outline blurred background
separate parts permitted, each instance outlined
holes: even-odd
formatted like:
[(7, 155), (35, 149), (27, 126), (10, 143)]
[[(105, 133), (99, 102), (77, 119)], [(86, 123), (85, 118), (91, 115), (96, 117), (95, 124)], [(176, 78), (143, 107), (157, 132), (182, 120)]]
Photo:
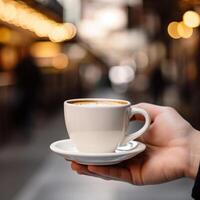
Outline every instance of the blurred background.
[(107, 182), (90, 177), (79, 176), (71, 172), (69, 163), (51, 153), (49, 149), (50, 143), (67, 137), (63, 116), (63, 101), (70, 98), (91, 97), (117, 98), (130, 100), (132, 103), (147, 102), (175, 107), (195, 128), (200, 129), (200, 75), (200, 35), (199, 31), (200, 19), (200, 1), (195, 0), (67, 0), (0, 0), (0, 179), (0, 200), (28, 200), (99, 199), (111, 200), (132, 199), (167, 199), (190, 199), (190, 194), (193, 182), (186, 179), (156, 186), (137, 187), (122, 183), (112, 182)]

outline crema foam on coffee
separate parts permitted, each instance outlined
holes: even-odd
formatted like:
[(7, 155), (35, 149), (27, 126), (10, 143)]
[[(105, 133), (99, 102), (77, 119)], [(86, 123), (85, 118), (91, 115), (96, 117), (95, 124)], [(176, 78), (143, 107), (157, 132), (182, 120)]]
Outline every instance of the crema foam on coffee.
[(120, 105), (124, 105), (128, 104), (122, 101), (91, 101), (87, 100), (89, 101), (80, 101), (70, 102), (71, 104), (80, 105), (95, 106), (107, 106)]

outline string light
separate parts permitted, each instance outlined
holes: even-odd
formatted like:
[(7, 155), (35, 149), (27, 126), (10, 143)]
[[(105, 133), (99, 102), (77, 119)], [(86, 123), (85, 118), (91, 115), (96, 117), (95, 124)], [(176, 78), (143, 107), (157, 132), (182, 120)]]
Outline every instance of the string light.
[(48, 37), (51, 41), (56, 42), (60, 42), (71, 39), (76, 35), (76, 29), (74, 25), (70, 23), (58, 23), (53, 20), (50, 19), (46, 16), (41, 13), (30, 7), (24, 3), (15, 1), (8, 1), (0, 0), (0, 18), (1, 20), (14, 25), (33, 32), (39, 37)]

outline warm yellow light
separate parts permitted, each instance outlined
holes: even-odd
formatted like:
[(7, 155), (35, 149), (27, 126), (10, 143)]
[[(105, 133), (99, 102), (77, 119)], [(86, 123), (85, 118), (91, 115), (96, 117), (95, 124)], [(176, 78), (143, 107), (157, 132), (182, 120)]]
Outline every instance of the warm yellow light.
[(67, 23), (62, 25), (58, 25), (49, 33), (49, 37), (51, 41), (56, 42), (60, 42), (66, 40), (68, 40), (72, 38), (76, 35), (76, 30), (75, 26), (69, 23)]
[(73, 24), (69, 23), (64, 23), (66, 24), (63, 24), (64, 29), (65, 27), (66, 33), (66, 38), (69, 39), (73, 38), (76, 34), (77, 33), (77, 29), (76, 28)]
[(177, 28), (179, 23), (177, 22), (171, 22), (168, 26), (167, 31), (168, 29), (168, 34), (174, 39), (179, 39), (180, 37), (179, 32), (178, 34)]
[(179, 35), (183, 38), (190, 38), (192, 36), (193, 32), (193, 28), (187, 26), (182, 22), (181, 21), (178, 25), (177, 30)]
[(26, 10), (20, 10), (22, 11), (18, 12), (15, 20), (17, 21), (22, 28), (27, 29), (28, 29), (30, 16), (27, 12), (24, 11)]
[(5, 46), (2, 50), (1, 48), (1, 56), (0, 54), (1, 59), (1, 63), (4, 70), (13, 70), (14, 66), (15, 67), (18, 60), (17, 53), (15, 48), (9, 46)]
[(48, 58), (57, 56), (60, 52), (60, 45), (56, 43), (48, 42), (38, 42), (34, 44), (31, 47), (30, 51), (33, 57), (42, 58)]
[(24, 3), (20, 1), (4, 1), (0, 0), (0, 20), (13, 24), (22, 28), (27, 29), (35, 33), (37, 36), (42, 37), (49, 37), (49, 39), (55, 42), (61, 42), (65, 40), (68, 40), (74, 37), (76, 33), (76, 29), (75, 26), (69, 23), (65, 24), (61, 23), (58, 23), (39, 12), (31, 8), (27, 5)]
[(0, 42), (5, 43), (7, 43), (11, 41), (11, 31), (9, 29), (5, 28), (0, 28)]
[(52, 59), (52, 63), (53, 67), (55, 67), (57, 69), (63, 69), (67, 67), (69, 63), (69, 59), (68, 59), (67, 55), (66, 55), (62, 53), (59, 54)]
[(50, 25), (50, 24), (45, 21), (40, 21), (42, 22), (35, 23), (34, 28), (35, 33), (40, 37), (47, 37), (49, 32), (54, 28)]
[(187, 11), (183, 16), (183, 21), (185, 24), (187, 26), (192, 28), (197, 27), (200, 25), (200, 18), (199, 14), (194, 11)]
[(13, 21), (16, 17), (17, 13), (16, 8), (15, 6), (11, 4), (12, 5), (8, 5), (7, 8), (7, 14), (8, 12), (7, 19), (9, 21)]

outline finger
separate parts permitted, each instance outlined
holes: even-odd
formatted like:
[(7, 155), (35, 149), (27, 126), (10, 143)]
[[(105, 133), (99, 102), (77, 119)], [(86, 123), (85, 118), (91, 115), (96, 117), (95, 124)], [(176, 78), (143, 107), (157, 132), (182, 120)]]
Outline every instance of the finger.
[(154, 121), (157, 116), (163, 112), (164, 112), (164, 107), (151, 104), (147, 103), (140, 103), (133, 106), (141, 108), (145, 110), (149, 113), (149, 114), (152, 120)]
[(110, 178), (99, 175), (96, 174), (91, 172), (82, 172), (84, 173), (79, 173), (80, 175), (84, 175), (92, 177), (99, 178), (106, 180), (112, 180)]
[(128, 169), (119, 167), (117, 166), (88, 166), (88, 169), (89, 171), (102, 176), (105, 177), (111, 178), (111, 179), (123, 181), (127, 182), (132, 183), (132, 180), (130, 171)]
[(143, 134), (134, 140), (142, 143), (143, 143), (147, 145), (152, 145), (152, 139), (151, 134), (152, 130), (151, 132), (152, 126), (150, 126), (148, 130)]
[(145, 184), (143, 176), (143, 170), (142, 172), (144, 164), (145, 161), (148, 157), (147, 153), (143, 152), (145, 153), (140, 154), (135, 157), (133, 157), (133, 158), (126, 161), (127, 168), (128, 168), (131, 174), (132, 179), (132, 183), (135, 185), (143, 185)]
[(73, 171), (75, 171), (80, 174), (85, 173), (89, 173), (88, 169), (86, 165), (82, 165), (77, 163), (73, 161), (71, 164), (71, 167)]
[(79, 175), (84, 175), (94, 177), (100, 178), (106, 180), (110, 180), (110, 178), (95, 174), (94, 172), (90, 172), (88, 169), (88, 166), (79, 164), (73, 161), (71, 165), (72, 170), (76, 171)]

